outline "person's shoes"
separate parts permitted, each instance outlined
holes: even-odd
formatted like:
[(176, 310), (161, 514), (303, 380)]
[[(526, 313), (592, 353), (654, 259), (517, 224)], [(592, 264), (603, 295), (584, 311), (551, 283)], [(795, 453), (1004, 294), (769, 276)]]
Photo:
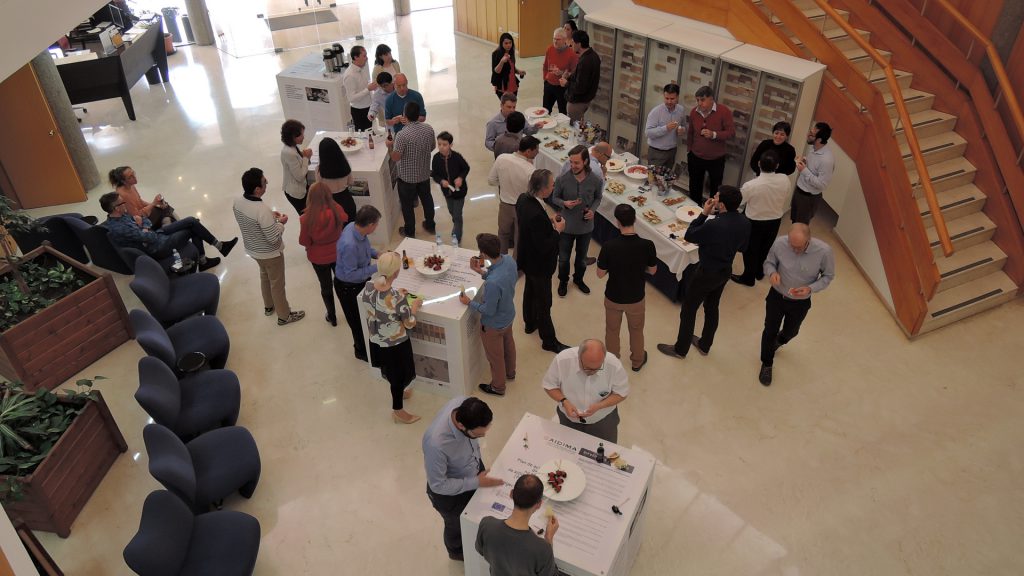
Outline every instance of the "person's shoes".
[(699, 343), (700, 338), (696, 334), (692, 338), (692, 344), (698, 351), (702, 356), (706, 356), (709, 354), (709, 350), (702, 349)]
[(590, 294), (591, 290), (582, 280), (577, 280), (573, 282), (580, 291), (585, 294)]
[(586, 257), (585, 259), (585, 263), (587, 266), (591, 266), (597, 263), (597, 258), (595, 257)]
[(568, 283), (560, 281), (557, 290), (558, 295), (563, 298), (567, 296), (567, 291)]
[(238, 236), (232, 239), (227, 241), (222, 241), (219, 251), (226, 258), (231, 251), (238, 242)]
[(741, 275), (731, 274), (729, 279), (734, 282), (745, 286), (752, 287), (756, 284), (753, 280), (749, 281), (745, 280)]
[(537, 327), (533, 326), (529, 326), (529, 325), (525, 327), (525, 333), (527, 334), (531, 334), (535, 332)]
[(81, 219), (85, 222), (91, 225), (95, 225), (98, 224), (98, 219), (96, 216), (88, 215), (87, 216), (83, 216)]
[(412, 424), (420, 420), (421, 418), (420, 416), (411, 414), (407, 417), (400, 416), (399, 414), (393, 412), (393, 421), (398, 424)]
[(265, 316), (269, 316), (273, 315), (275, 309), (272, 305), (272, 307), (266, 307), (264, 308), (264, 312)]
[(546, 344), (542, 345), (543, 350), (557, 354), (564, 350), (568, 349), (568, 346), (560, 342), (556, 342), (555, 344), (550, 346)]
[(503, 397), (505, 395), (505, 391), (499, 390), (495, 388), (489, 384), (482, 383), (477, 386), (480, 390), (487, 394)]
[(424, 229), (425, 230), (431, 234), (435, 234), (436, 230), (435, 224), (433, 223), (427, 223), (425, 220), (422, 224), (422, 225)]
[(337, 325), (337, 320), (329, 315), (325, 316), (326, 323), (327, 322), (333, 326), (331, 327), (336, 327)]
[(762, 273), (758, 273), (755, 277), (756, 281), (760, 281), (764, 279), (764, 274)]
[(668, 356), (685, 360), (686, 356), (677, 352), (673, 344), (666, 344), (658, 343), (657, 346), (658, 351)]
[(645, 350), (643, 360), (639, 366), (633, 367), (632, 368), (633, 372), (638, 372), (645, 366), (648, 361), (648, 354)]
[(772, 366), (767, 366), (762, 363), (759, 374), (758, 378), (760, 383), (764, 386), (770, 386), (772, 382)]
[(305, 316), (305, 311), (292, 311), (286, 319), (279, 318), (277, 322), (279, 326), (282, 326), (302, 320)]
[(199, 266), (198, 267), (199, 271), (204, 271), (217, 266), (221, 262), (220, 258), (212, 257), (214, 258), (207, 258), (199, 262)]
[(449, 556), (450, 559), (455, 561), (464, 562), (464, 554), (461, 552), (457, 552), (451, 553), (450, 551)]
[(403, 237), (415, 237), (415, 235), (409, 236), (406, 232), (404, 227), (399, 227), (398, 231), (400, 236)]
[(364, 352), (355, 352), (354, 357), (358, 360), (365, 362), (368, 362), (368, 358), (366, 353)]

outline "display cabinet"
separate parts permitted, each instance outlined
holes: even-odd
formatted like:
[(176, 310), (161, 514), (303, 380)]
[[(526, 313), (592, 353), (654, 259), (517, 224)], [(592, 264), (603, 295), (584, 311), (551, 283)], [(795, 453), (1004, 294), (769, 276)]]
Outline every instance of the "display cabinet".
[[(772, 138), (772, 127), (779, 121), (793, 122), (801, 94), (801, 83), (772, 74), (764, 73), (762, 80), (760, 94), (758, 98), (746, 154), (748, 159), (761, 141)], [(744, 161), (741, 182), (745, 182), (755, 176), (748, 163)], [(790, 136), (791, 145), (795, 136), (797, 142), (801, 141), (801, 134), (795, 133)]]
[(591, 48), (601, 59), (601, 78), (596, 95), (585, 116), (588, 121), (608, 130), (610, 125), (612, 102), (612, 86), (614, 74), (615, 50), (615, 42), (616, 32), (613, 28), (590, 22), (588, 26), (588, 32), (590, 36)]
[(644, 94), (644, 65), (647, 48), (647, 39), (639, 35), (623, 31), (618, 31), (615, 58), (615, 70), (612, 93), (613, 97), (611, 111), (612, 117), (609, 129), (609, 137), (616, 152), (638, 154), (637, 140), (642, 130), (641, 107)]
[(746, 153), (752, 122), (756, 99), (760, 88), (761, 72), (730, 62), (725, 62), (717, 91), (717, 102), (729, 108), (735, 124), (735, 134), (726, 143), (727, 157), (723, 179), (723, 183), (738, 185), (747, 159)]
[[(645, 129), (647, 118), (652, 110), (663, 102), (663, 91), (666, 84), (673, 83), (680, 84), (680, 72), (684, 56), (682, 49), (671, 44), (657, 40), (651, 39), (648, 44), (645, 88), (644, 93), (644, 110), (639, 122), (641, 158), (647, 158), (647, 142), (643, 133)], [(680, 106), (686, 107), (680, 99)]]

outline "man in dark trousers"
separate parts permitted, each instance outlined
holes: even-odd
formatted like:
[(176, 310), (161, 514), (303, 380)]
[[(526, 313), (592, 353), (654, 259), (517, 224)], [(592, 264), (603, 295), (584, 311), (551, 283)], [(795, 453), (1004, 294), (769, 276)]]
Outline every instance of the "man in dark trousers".
[[(740, 189), (724, 184), (717, 194), (704, 203), (703, 213), (691, 223), (684, 236), (685, 240), (698, 245), (699, 260), (686, 290), (680, 316), (680, 325), (676, 342), (672, 344), (658, 344), (657, 349), (664, 354), (678, 358), (685, 358), (692, 342), (702, 355), (708, 355), (718, 326), (718, 315), (719, 302), (732, 270), (732, 264), (736, 253), (745, 249), (750, 233), (751, 226), (747, 217), (738, 211), (742, 198)], [(693, 334), (697, 310), (703, 305), (705, 318), (701, 338)], [(707, 219), (714, 211), (717, 215), (712, 221)]]
[(573, 123), (582, 121), (585, 113), (596, 95), (601, 77), (600, 58), (590, 46), (590, 39), (588, 33), (579, 29), (572, 33), (573, 44), (578, 56), (578, 61), (575, 69), (569, 79), (563, 78), (559, 81), (561, 86), (566, 87), (567, 109), (567, 114)]
[(698, 204), (703, 203), (703, 190), (706, 173), (709, 180), (711, 196), (718, 191), (723, 179), (727, 149), (726, 142), (735, 135), (735, 126), (731, 110), (726, 106), (716, 103), (711, 88), (707, 86), (701, 86), (695, 93), (697, 104), (689, 114), (686, 136), (688, 170), (689, 174), (689, 196)]
[(532, 173), (526, 192), (518, 197), (515, 208), (519, 231), (520, 258), (517, 262), (525, 277), (522, 308), (526, 334), (539, 331), (543, 349), (557, 354), (568, 347), (557, 340), (551, 317), (552, 296), (551, 283), (557, 264), (560, 233), (565, 229), (565, 221), (551, 210), (544, 200), (552, 194), (554, 186), (554, 176), (548, 169), (538, 169)]

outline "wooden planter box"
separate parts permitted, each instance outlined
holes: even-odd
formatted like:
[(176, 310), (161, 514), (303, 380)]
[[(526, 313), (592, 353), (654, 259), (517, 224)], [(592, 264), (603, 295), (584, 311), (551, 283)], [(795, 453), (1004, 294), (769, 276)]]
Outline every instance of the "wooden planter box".
[(109, 273), (97, 273), (51, 248), (44, 246), (31, 251), (24, 258), (29, 260), (48, 253), (66, 265), (75, 268), (94, 279), (78, 290), (0, 334), (0, 374), (10, 379), (22, 381), (25, 391), (33, 391), (39, 388), (53, 389), (117, 347), (132, 336), (125, 306)]
[[(97, 390), (98, 399), (87, 403), (86, 409), (77, 416), (52, 449), (50, 453), (30, 475), (20, 479), (23, 489), (21, 499), (4, 502), (3, 506), (12, 521), (22, 521), (33, 530), (54, 532), (63, 538), (67, 537), (74, 521), (119, 454), (127, 451), (127, 445), (101, 395)], [(0, 476), (0, 482), (6, 482), (6, 476)]]

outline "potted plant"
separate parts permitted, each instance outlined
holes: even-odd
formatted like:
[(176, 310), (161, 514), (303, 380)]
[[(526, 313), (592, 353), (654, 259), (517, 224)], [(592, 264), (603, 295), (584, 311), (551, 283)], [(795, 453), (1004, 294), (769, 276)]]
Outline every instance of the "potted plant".
[(91, 389), (94, 380), (103, 378), (98, 376), (93, 379), (83, 379), (76, 382), (77, 390), (66, 390), (60, 395), (44, 388), (29, 393), (18, 383), (8, 383), (3, 386), (0, 398), (0, 500), (7, 514), (15, 521), (20, 520), (32, 529), (54, 532), (63, 538), (68, 536), (73, 522), (119, 454), (127, 450), (127, 445), (100, 393)]
[(131, 334), (126, 310), (111, 276), (105, 272), (96, 272), (48, 246), (42, 246), (19, 258), (13, 250), (9, 232), (37, 228), (32, 219), (14, 209), (9, 200), (0, 194), (0, 248), (3, 258), (0, 262), (0, 375), (22, 382), (26, 390), (32, 391), (38, 388), (53, 389), (130, 338)]

